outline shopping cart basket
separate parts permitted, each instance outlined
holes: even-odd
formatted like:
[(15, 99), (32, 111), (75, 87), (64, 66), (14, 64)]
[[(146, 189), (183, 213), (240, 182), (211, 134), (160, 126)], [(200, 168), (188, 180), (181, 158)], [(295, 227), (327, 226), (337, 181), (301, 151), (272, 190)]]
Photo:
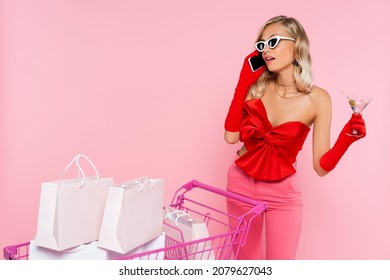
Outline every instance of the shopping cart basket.
[[(172, 231), (177, 231), (175, 238), (166, 234), (165, 239), (165, 247), (128, 256), (121, 259), (144, 260), (148, 260), (161, 259), (162, 255), (165, 260), (172, 260), (213, 259), (217, 260), (236, 259), (240, 249), (244, 245), (252, 220), (262, 214), (266, 207), (266, 203), (252, 199), (193, 180), (179, 188), (175, 193), (171, 202), (170, 206), (176, 209), (187, 213), (192, 217), (203, 221), (207, 226), (210, 232), (209, 237), (195, 240), (188, 242), (184, 242), (183, 235), (179, 228), (166, 224), (164, 225), (172, 228)], [(199, 202), (199, 198), (194, 198), (197, 191), (198, 196), (203, 198), (207, 196), (210, 199), (213, 195), (217, 197), (236, 200), (248, 204), (248, 211), (241, 216), (234, 216), (205, 202)], [(8, 260), (24, 260), (28, 259), (29, 247), (29, 242), (16, 245), (4, 247), (4, 258)], [(181, 239), (176, 237), (181, 235)]]

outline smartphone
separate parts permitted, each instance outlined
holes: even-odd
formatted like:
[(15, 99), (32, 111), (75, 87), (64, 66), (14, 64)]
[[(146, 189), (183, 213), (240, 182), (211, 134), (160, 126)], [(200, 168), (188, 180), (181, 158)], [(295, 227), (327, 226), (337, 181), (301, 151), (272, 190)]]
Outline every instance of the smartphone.
[(265, 63), (263, 59), (261, 54), (259, 52), (259, 55), (255, 56), (252, 57), (248, 59), (250, 65), (253, 72), (257, 71), (258, 70), (263, 66), (265, 65)]

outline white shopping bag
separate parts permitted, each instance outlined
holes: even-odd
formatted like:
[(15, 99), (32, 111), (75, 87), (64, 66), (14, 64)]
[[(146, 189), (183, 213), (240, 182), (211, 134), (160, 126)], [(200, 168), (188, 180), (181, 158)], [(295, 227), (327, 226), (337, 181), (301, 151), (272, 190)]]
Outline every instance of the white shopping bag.
[(57, 251), (43, 247), (37, 246), (35, 240), (31, 240), (29, 250), (29, 260), (105, 260), (109, 259), (109, 251), (97, 247), (97, 241), (95, 241), (62, 251)]
[(109, 259), (111, 260), (124, 259), (131, 259), (133, 255), (139, 254), (143, 254), (140, 258), (136, 258), (136, 260), (164, 260), (164, 257), (165, 253), (163, 250), (157, 253), (152, 253), (148, 254), (149, 251), (151, 251), (164, 248), (165, 246), (165, 233), (163, 232), (160, 236), (136, 248), (125, 254), (122, 254), (111, 251), (109, 251)]
[(124, 254), (148, 242), (162, 234), (163, 214), (163, 191), (164, 183), (163, 179), (150, 179), (143, 177), (126, 182), (110, 188), (108, 194), (98, 242), (98, 246), (119, 253)]
[[(209, 234), (206, 223), (192, 217), (187, 213), (168, 206), (169, 207), (165, 207), (164, 222), (164, 230), (167, 235), (179, 242), (185, 243), (201, 239), (208, 238)], [(185, 247), (185, 252), (181, 251), (179, 255), (186, 255), (189, 260), (215, 260), (215, 255), (212, 249), (212, 241), (202, 241), (190, 245)]]
[[(63, 175), (74, 162), (77, 165), (80, 178), (55, 181), (42, 183), (35, 243), (35, 245), (59, 251), (64, 250), (90, 242), (98, 239), (108, 190), (113, 184), (113, 178), (100, 178), (98, 173), (92, 162), (85, 155), (77, 155), (65, 169)], [(86, 159), (92, 166), (96, 173), (96, 177), (85, 177), (84, 171), (80, 168), (80, 158)]]

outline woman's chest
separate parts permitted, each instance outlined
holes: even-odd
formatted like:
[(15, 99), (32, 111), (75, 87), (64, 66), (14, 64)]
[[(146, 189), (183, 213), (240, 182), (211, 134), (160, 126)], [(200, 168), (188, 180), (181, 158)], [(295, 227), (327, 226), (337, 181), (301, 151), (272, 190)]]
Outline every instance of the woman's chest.
[(270, 96), (270, 94), (267, 94), (262, 97), (262, 101), (267, 114), (267, 117), (269, 121), (273, 126), (277, 126), (284, 123), (296, 121), (301, 122), (309, 127), (310, 127), (314, 120), (315, 114), (315, 110), (310, 98), (306, 94), (302, 94), (289, 99), (284, 99), (277, 96)]

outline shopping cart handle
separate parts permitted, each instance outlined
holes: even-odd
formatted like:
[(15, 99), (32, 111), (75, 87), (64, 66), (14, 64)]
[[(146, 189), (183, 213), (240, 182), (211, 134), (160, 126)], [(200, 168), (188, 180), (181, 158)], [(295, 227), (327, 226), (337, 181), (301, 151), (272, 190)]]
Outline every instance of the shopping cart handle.
[(259, 214), (263, 212), (266, 208), (267, 206), (266, 202), (249, 198), (241, 195), (218, 188), (202, 183), (196, 180), (192, 180), (186, 184), (181, 187), (189, 191), (190, 190), (194, 188), (198, 188), (202, 189), (230, 198), (249, 204), (255, 206), (252, 210), (254, 213)]

